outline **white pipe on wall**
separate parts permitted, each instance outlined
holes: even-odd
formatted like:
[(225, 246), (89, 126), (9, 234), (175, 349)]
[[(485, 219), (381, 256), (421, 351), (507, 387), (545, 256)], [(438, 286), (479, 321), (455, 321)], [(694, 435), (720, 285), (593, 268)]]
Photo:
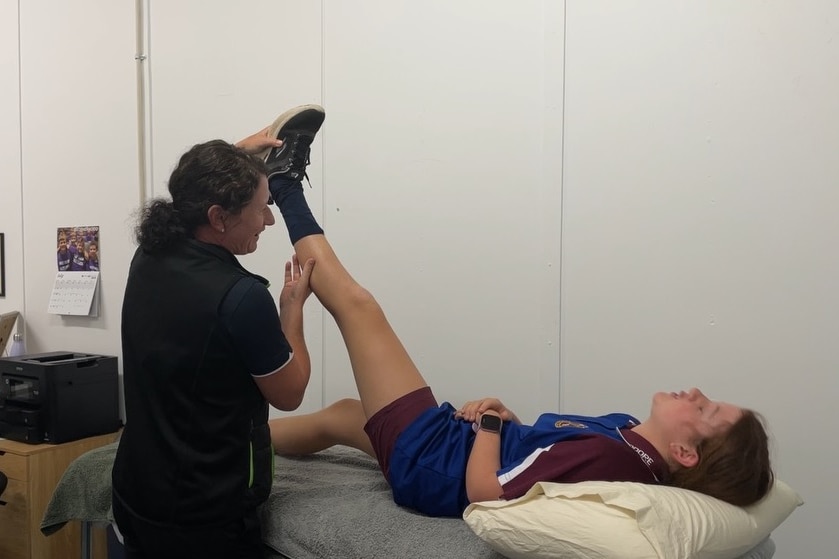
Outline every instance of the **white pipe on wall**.
[(151, 117), (149, 68), (147, 47), (148, 43), (149, 28), (148, 24), (149, 0), (135, 0), (136, 16), (136, 52), (135, 56), (137, 84), (137, 107), (138, 161), (140, 205), (144, 206), (152, 196), (152, 185), (151, 180), (152, 174), (151, 147), (151, 130), (150, 121)]

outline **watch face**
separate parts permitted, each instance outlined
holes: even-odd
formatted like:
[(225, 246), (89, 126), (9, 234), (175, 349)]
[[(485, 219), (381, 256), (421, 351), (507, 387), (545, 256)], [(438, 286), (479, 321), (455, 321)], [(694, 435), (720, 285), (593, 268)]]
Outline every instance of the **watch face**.
[(480, 428), (486, 431), (495, 432), (500, 432), (502, 424), (502, 420), (499, 416), (485, 414), (481, 416), (480, 423)]

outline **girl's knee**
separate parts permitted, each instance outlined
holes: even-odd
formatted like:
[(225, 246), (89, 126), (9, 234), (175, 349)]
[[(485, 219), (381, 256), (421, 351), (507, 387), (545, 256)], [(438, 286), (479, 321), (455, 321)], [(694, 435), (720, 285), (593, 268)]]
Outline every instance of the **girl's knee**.
[(338, 320), (353, 317), (368, 315), (381, 315), (382, 311), (378, 303), (372, 294), (367, 289), (357, 284), (355, 284), (342, 293), (341, 299), (334, 308), (329, 310)]
[(360, 400), (351, 398), (344, 398), (337, 401), (328, 406), (330, 410), (344, 418), (350, 418), (357, 415), (363, 417), (364, 415), (363, 408)]
[(349, 303), (355, 307), (366, 307), (373, 306), (377, 307), (379, 306), (372, 293), (362, 286), (357, 284), (355, 284), (347, 293)]

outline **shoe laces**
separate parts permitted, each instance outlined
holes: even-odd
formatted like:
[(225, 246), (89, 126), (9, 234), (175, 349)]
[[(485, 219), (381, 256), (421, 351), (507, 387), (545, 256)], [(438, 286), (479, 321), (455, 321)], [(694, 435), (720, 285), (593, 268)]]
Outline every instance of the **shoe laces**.
[(303, 175), (311, 189), (312, 186), (309, 178), (306, 169), (310, 163), (310, 147), (315, 137), (302, 134), (295, 134), (290, 147), (290, 151), (288, 157), (288, 168), (291, 170), (298, 170), (302, 168)]
[(303, 171), (303, 175), (311, 190), (312, 186), (310, 180), (307, 173), (306, 169), (310, 163), (310, 157), (309, 159), (310, 149), (307, 149), (307, 150), (304, 169)]

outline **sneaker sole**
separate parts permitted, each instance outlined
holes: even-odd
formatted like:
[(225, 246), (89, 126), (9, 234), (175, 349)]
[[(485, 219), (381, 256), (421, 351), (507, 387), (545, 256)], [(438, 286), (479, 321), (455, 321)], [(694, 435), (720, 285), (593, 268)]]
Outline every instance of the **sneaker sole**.
[[(276, 118), (269, 128), (268, 133), (269, 137), (275, 138), (283, 126), (292, 118), (298, 114), (307, 110), (315, 110), (325, 114), (325, 111), (322, 106), (315, 104), (306, 104), (289, 109)], [(269, 147), (255, 155), (264, 161), (265, 161), (273, 148)]]

